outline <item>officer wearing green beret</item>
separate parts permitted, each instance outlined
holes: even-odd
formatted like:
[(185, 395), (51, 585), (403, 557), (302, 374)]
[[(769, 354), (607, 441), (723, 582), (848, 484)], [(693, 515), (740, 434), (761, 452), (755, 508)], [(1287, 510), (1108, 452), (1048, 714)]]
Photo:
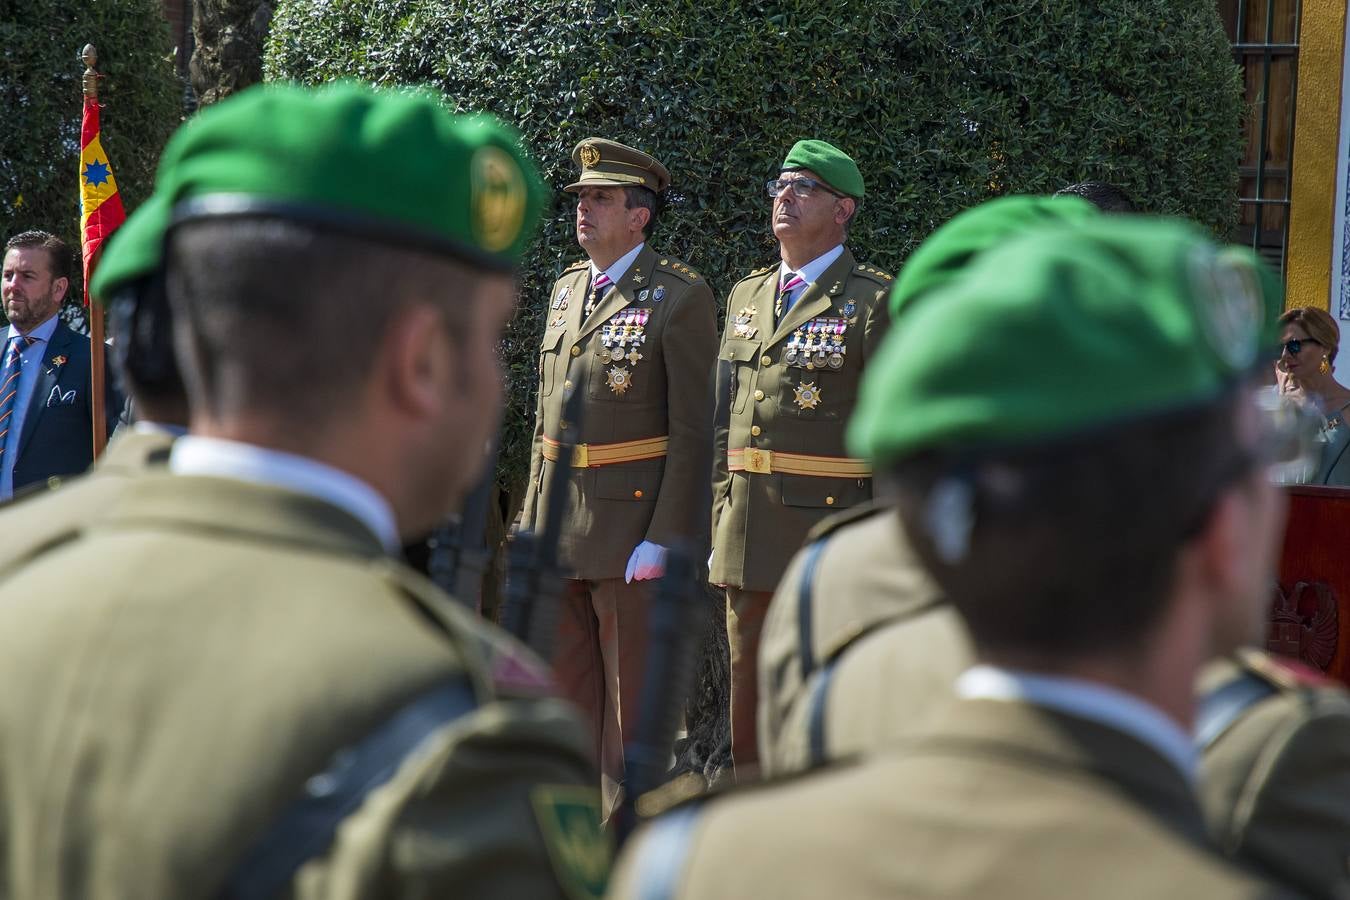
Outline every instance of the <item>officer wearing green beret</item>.
[(1200, 785), (1202, 805), (1214, 839), (1225, 853), (1250, 864), (1269, 878), (1291, 886), (1310, 897), (1331, 898), (1350, 896), (1350, 705), (1350, 694), (1339, 684), (1299, 664), (1246, 649), (1208, 667), (1202, 675), (1200, 709), (1196, 724), (1197, 742), (1203, 754)]
[(1208, 840), (1195, 786), (1193, 679), (1206, 657), (1260, 633), (1286, 507), (1264, 469), (1289, 443), (1257, 406), (1254, 392), (1274, 337), (1250, 260), (1221, 250), (1191, 226), (1164, 220), (1104, 218), (1071, 226), (1045, 226), (980, 256), (963, 277), (913, 303), (877, 357), (851, 428), (850, 447), (874, 460), (895, 482), (898, 513), (911, 546), (969, 630), (977, 664), (956, 679), (953, 702), (902, 744), (861, 764), (676, 809), (624, 851), (613, 897), (1051, 897), (1264, 897), (1289, 895), (1233, 866)]
[[(766, 615), (760, 651), (758, 729), (760, 762), (766, 775), (779, 775), (877, 749), (917, 727), (947, 698), (952, 680), (970, 664), (970, 649), (963, 628), (905, 539), (892, 502), (873, 502), (824, 520), (808, 535), (807, 546), (792, 559)], [(887, 301), (893, 318), (929, 291), (952, 282), (982, 253), (1038, 225), (1081, 222), (1096, 217), (1093, 205), (1076, 197), (1012, 196), (993, 200), (961, 213), (935, 231), (907, 260)]]
[(892, 276), (856, 260), (843, 243), (864, 194), (863, 178), (853, 159), (823, 140), (802, 140), (792, 148), (767, 190), (772, 200), (771, 226), (780, 246), (780, 261), (741, 280), (729, 295), (720, 353), (713, 493), (711, 581), (726, 587), (731, 670), (730, 701), (733, 761), (742, 776), (753, 771), (757, 761), (756, 717), (757, 693), (756, 663), (762, 624), (772, 593), (788, 562), (812, 526), (831, 513), (869, 500), (872, 492), (870, 466), (844, 449), (844, 426), (854, 407), (859, 383), (889, 322), (884, 300)]
[[(624, 772), (624, 738), (636, 729), (643, 684), (649, 581), (662, 575), (667, 547), (694, 542), (705, 528), (712, 434), (708, 407), (717, 341), (714, 298), (706, 281), (682, 261), (653, 249), (647, 242), (655, 225), (660, 197), (671, 181), (667, 169), (651, 155), (613, 141), (588, 137), (572, 153), (580, 174), (565, 190), (577, 196), (576, 236), (588, 258), (570, 266), (551, 288), (540, 358), (540, 378), (530, 477), (521, 518), (522, 527), (540, 530), (548, 514), (542, 491), (555, 464), (572, 466), (572, 485), (559, 548), (560, 562), (572, 572), (561, 608), (553, 668), (563, 694), (579, 706), (590, 725), (601, 768), (605, 818), (615, 809)], [(578, 449), (570, 460), (558, 459), (565, 401), (577, 390), (583, 391)]]
[(445, 516), (474, 477), (502, 396), (495, 348), (514, 303), (513, 269), (536, 224), (543, 190), (514, 136), (492, 119), (449, 116), (434, 99), (342, 85), (320, 90), (259, 87), (206, 110), (180, 129), (163, 153), (154, 193), (111, 239), (93, 287), (98, 296), (149, 271), (163, 277), (190, 399), (192, 431), (173, 446), (167, 473), (136, 478), (102, 519), (9, 565), (0, 588), (0, 673), (23, 686), (0, 700), (0, 843), (6, 848), (0, 890), (5, 896), (587, 897), (603, 891), (608, 855), (584, 732), (536, 659), (395, 559), (400, 541), (425, 532)]

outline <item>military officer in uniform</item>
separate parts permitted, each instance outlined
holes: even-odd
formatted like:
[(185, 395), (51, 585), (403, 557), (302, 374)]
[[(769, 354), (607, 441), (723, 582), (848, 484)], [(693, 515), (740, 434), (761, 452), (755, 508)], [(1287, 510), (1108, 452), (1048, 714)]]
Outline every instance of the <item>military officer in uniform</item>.
[[(522, 527), (539, 530), (548, 515), (543, 490), (555, 465), (572, 467), (572, 485), (559, 550), (561, 564), (572, 573), (561, 606), (554, 670), (563, 694), (574, 701), (589, 720), (602, 772), (606, 818), (614, 810), (624, 770), (624, 735), (636, 727), (644, 664), (648, 581), (661, 576), (668, 547), (698, 541), (706, 522), (711, 440), (710, 385), (716, 351), (715, 305), (709, 285), (687, 264), (648, 245), (660, 196), (671, 180), (665, 166), (646, 153), (610, 140), (587, 138), (573, 150), (579, 177), (565, 189), (577, 195), (576, 234), (588, 258), (569, 267), (551, 289), (540, 357), (540, 378), (530, 477), (521, 518)], [(570, 460), (558, 458), (564, 405), (574, 390), (583, 392), (579, 446)]]
[[(809, 533), (806, 547), (793, 558), (768, 610), (760, 644), (758, 730), (760, 763), (765, 774), (775, 776), (876, 749), (919, 726), (947, 698), (952, 680), (970, 663), (970, 648), (962, 627), (905, 539), (892, 503), (875, 501), (827, 518)], [(1096, 216), (1093, 205), (1077, 197), (1012, 196), (996, 199), (961, 213), (935, 231), (907, 260), (887, 301), (893, 318), (929, 291), (952, 281), (983, 252), (1039, 224), (1082, 222)]]
[(101, 519), (6, 568), (0, 581), (0, 673), (23, 688), (0, 698), (0, 894), (16, 897), (387, 897), (391, 896), (586, 897), (602, 892), (607, 866), (594, 774), (581, 727), (566, 702), (551, 696), (546, 670), (527, 650), (473, 617), (396, 559), (399, 542), (440, 522), (471, 482), (502, 396), (495, 347), (514, 304), (513, 269), (536, 224), (543, 188), (513, 134), (489, 119), (452, 117), (432, 98), (340, 85), (316, 91), (292, 86), (257, 87), (202, 112), (175, 134), (162, 156), (154, 193), (112, 238), (93, 284), (95, 295), (150, 275), (163, 276), (191, 403), (191, 433), (175, 442), (166, 473), (136, 477)]
[(772, 594), (789, 560), (811, 527), (831, 513), (871, 499), (871, 470), (866, 461), (845, 454), (843, 429), (853, 409), (859, 382), (889, 322), (885, 302), (892, 276), (856, 260), (843, 243), (865, 192), (862, 175), (852, 159), (824, 140), (803, 140), (794, 145), (767, 189), (772, 199), (772, 225), (782, 260), (739, 281), (729, 295), (719, 363), (718, 407), (726, 410), (715, 428), (711, 581), (726, 588), (731, 671), (730, 700), (733, 762), (742, 777), (754, 771), (756, 761), (756, 664), (761, 626)]
[(678, 808), (649, 826), (620, 863), (611, 897), (1055, 897), (1265, 897), (1289, 895), (1234, 866), (1209, 842), (1196, 792), (1192, 684), (1205, 658), (1260, 633), (1283, 524), (1285, 502), (1264, 472), (1288, 441), (1261, 413), (1254, 395), (1275, 338), (1251, 258), (1222, 250), (1185, 223), (1107, 217), (1073, 226), (1044, 226), (980, 256), (963, 276), (905, 310), (868, 376), (849, 445), (875, 461), (896, 485), (897, 510), (912, 548), (968, 628), (978, 663), (956, 679), (953, 702), (902, 744), (863, 763)]

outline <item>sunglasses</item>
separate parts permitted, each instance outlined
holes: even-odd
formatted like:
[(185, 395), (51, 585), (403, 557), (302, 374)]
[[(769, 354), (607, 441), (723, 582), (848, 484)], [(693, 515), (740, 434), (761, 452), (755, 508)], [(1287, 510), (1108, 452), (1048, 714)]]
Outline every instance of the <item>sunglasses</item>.
[(1303, 339), (1294, 339), (1284, 342), (1283, 348), (1290, 356), (1298, 356), (1304, 344), (1310, 343), (1319, 345), (1321, 343), (1311, 338), (1305, 338)]
[(791, 189), (794, 196), (799, 199), (805, 199), (815, 190), (819, 188), (839, 198), (846, 196), (830, 188), (821, 182), (808, 177), (802, 177), (793, 179), (778, 178), (769, 180), (766, 184), (767, 194), (775, 200), (785, 189)]

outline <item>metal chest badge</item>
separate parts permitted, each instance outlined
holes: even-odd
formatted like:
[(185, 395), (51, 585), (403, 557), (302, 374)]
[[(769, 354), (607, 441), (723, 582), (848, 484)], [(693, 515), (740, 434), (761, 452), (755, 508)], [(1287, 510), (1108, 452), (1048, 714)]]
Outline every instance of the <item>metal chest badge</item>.
[(733, 336), (738, 338), (751, 339), (756, 336), (758, 329), (750, 325), (757, 312), (756, 307), (750, 306), (741, 308), (733, 318)]
[(814, 382), (802, 382), (794, 390), (796, 405), (802, 409), (815, 409), (821, 401), (821, 392)]
[(629, 372), (626, 368), (619, 366), (614, 366), (607, 371), (606, 376), (606, 384), (614, 393), (621, 396), (626, 392), (631, 385), (631, 377)]
[[(629, 307), (618, 312), (602, 325), (600, 335), (601, 348), (596, 352), (602, 366), (625, 361), (634, 368), (644, 357), (639, 348), (645, 341), (645, 327), (650, 318), (651, 309)], [(632, 385), (632, 374), (628, 368), (616, 365), (606, 372), (606, 385), (617, 395), (623, 395)]]
[(657, 285), (654, 290), (652, 296), (653, 302), (660, 303), (664, 298), (666, 292), (664, 285)]

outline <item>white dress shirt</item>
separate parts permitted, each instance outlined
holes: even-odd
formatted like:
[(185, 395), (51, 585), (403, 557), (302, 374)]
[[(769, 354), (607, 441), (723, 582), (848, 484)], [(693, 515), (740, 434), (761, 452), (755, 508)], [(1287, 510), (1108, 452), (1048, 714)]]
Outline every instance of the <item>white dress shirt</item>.
[[(616, 285), (632, 265), (641, 251), (645, 246), (645, 242), (641, 242), (602, 272), (610, 278), (611, 286)], [(593, 285), (601, 272), (593, 261), (590, 265), (591, 282)]]
[(817, 281), (824, 273), (844, 252), (844, 246), (841, 244), (810, 261), (795, 272), (787, 266), (786, 262), (780, 262), (778, 287), (780, 287), (792, 278), (794, 274), (802, 278), (804, 283), (794, 288), (789, 294), (789, 301), (785, 306), (785, 310), (795, 304), (807, 287)]

